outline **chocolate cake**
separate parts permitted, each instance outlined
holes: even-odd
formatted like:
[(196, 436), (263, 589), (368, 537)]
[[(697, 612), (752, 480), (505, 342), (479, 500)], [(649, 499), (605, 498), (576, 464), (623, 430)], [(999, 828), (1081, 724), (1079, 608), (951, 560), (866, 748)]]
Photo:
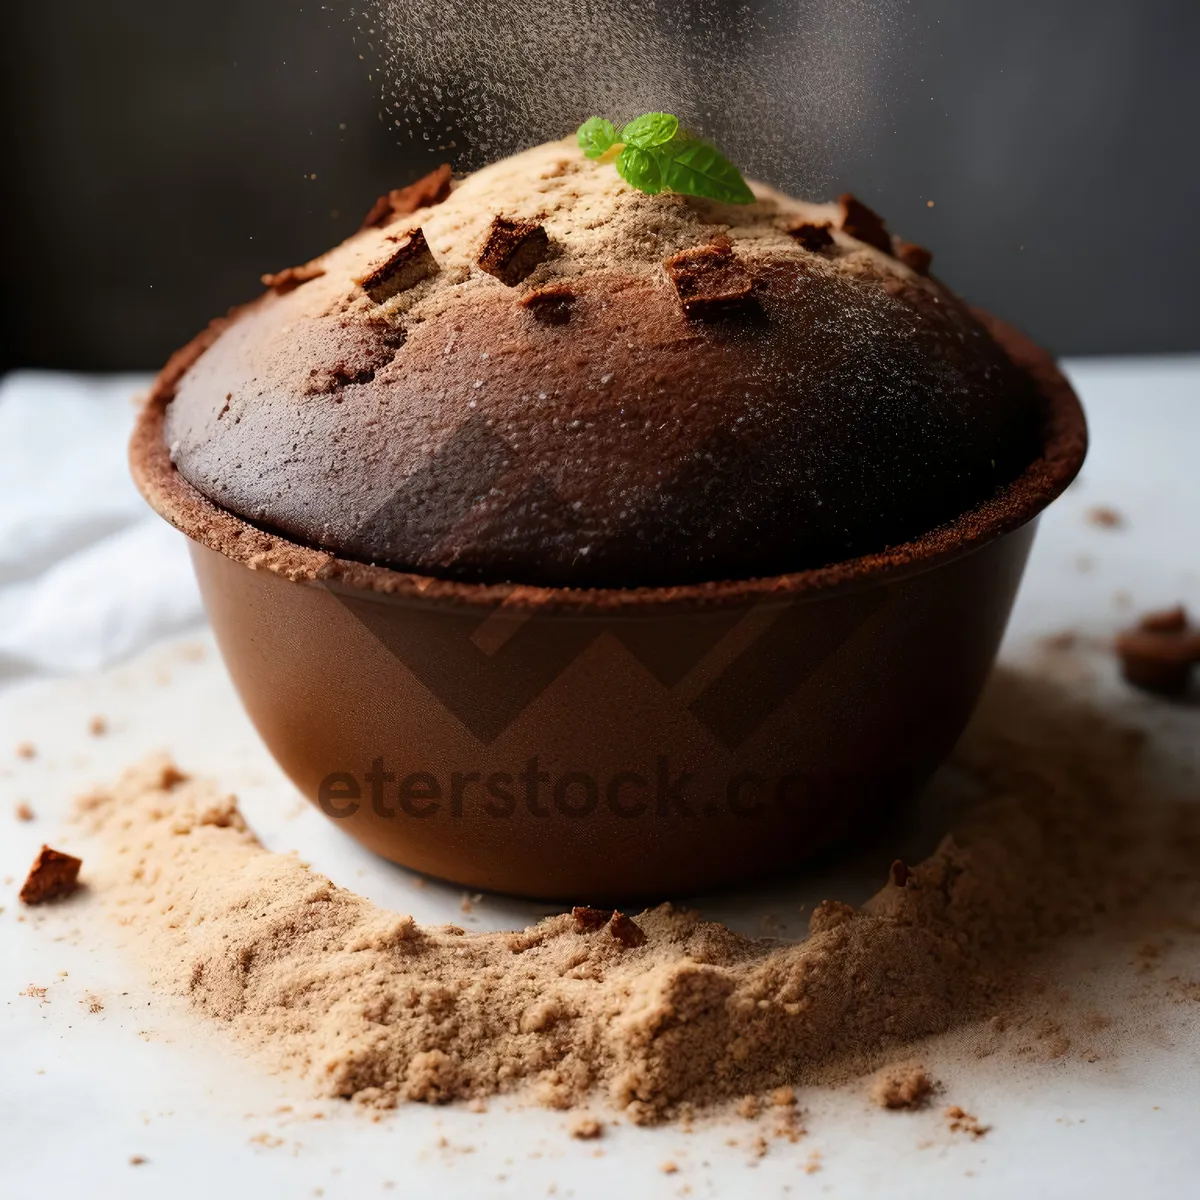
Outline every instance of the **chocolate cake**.
[(755, 184), (756, 203), (737, 207), (680, 195), (645, 196), (565, 140), (498, 162), (451, 187), (447, 170), (381, 199), (358, 234), (313, 262), (272, 274), (266, 294), (218, 324), (159, 383), (172, 390), (163, 428), (171, 459), (185, 480), (216, 504), (262, 529), (347, 559), (457, 580), (617, 588), (751, 578), (806, 569), (884, 550), (953, 521), (1023, 473), (1042, 451), (1041, 407), (1036, 388), (959, 299), (929, 273), (929, 253), (892, 237), (870, 208), (849, 196), (836, 205), (808, 204)]

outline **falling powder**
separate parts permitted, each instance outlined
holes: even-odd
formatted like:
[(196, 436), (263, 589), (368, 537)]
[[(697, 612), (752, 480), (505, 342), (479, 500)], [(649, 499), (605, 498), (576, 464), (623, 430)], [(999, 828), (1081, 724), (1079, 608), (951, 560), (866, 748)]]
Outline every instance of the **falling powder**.
[(679, 115), (685, 126), (721, 144), (748, 173), (810, 195), (825, 183), (832, 157), (876, 117), (889, 98), (881, 80), (891, 59), (904, 56), (905, 28), (901, 0), (792, 0), (784, 5), (697, 0), (686, 5), (659, 0), (376, 0), (352, 15), (365, 56), (375, 63), (385, 117), (404, 137), (450, 154), (461, 171), (541, 141), (554, 140), (592, 114), (623, 121), (644, 111), (669, 110)]

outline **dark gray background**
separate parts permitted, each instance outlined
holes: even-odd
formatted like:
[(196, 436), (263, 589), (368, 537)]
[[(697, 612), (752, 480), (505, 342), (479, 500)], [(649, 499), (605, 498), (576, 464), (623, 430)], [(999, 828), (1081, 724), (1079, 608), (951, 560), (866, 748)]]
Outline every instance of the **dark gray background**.
[[(212, 315), (256, 292), (259, 273), (304, 260), (352, 230), (377, 193), (408, 181), (440, 160), (423, 145), (403, 144), (380, 115), (379, 82), (371, 82), (344, 3), (302, 5), (296, 0), (59, 0), (9, 9), (1, 54), (4, 260), (0, 366), (154, 367)], [(1061, 354), (1200, 350), (1200, 165), (1197, 155), (1200, 2), (1186, 0), (910, 0), (906, 51), (878, 62), (879, 85), (891, 106), (859, 139), (837, 151), (830, 176), (879, 208), (895, 229), (935, 249), (937, 271), (967, 296), (1016, 322)]]

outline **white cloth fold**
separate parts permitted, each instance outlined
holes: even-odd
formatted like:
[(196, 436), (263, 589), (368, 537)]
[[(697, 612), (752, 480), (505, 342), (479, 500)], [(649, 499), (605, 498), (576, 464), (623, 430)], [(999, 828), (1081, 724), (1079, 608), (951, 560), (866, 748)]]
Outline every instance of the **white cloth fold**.
[(31, 673), (94, 670), (122, 659), (162, 637), (199, 625), (203, 615), (183, 538), (148, 509), (129, 478), (125, 452), (134, 412), (132, 398), (148, 385), (148, 376), (83, 377), (58, 373), (22, 371), (0, 379), (0, 684)]

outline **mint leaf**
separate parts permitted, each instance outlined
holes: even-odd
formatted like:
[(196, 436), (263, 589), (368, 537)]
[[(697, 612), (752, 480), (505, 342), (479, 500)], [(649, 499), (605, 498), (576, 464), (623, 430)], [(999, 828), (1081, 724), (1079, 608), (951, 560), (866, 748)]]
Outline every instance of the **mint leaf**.
[(645, 150), (632, 145), (626, 145), (616, 160), (616, 168), (621, 177), (632, 186), (650, 195), (655, 195), (662, 191), (663, 184), (661, 158), (658, 150)]
[(682, 132), (677, 117), (670, 113), (652, 112), (636, 118), (625, 125), (619, 133), (611, 122), (594, 116), (578, 128), (578, 143), (587, 157), (596, 159), (616, 154), (616, 170), (632, 186), (650, 195), (666, 191), (709, 198), (726, 203), (744, 204), (753, 202), (755, 197), (736, 167), (715, 148)]
[(726, 203), (744, 204), (753, 202), (755, 197), (736, 167), (713, 147), (703, 142), (681, 138), (656, 149), (661, 161), (662, 186), (672, 191), (709, 198)]
[(651, 149), (671, 141), (679, 131), (679, 122), (677, 117), (668, 113), (655, 112), (643, 115), (626, 124), (620, 134), (621, 142), (643, 149)]
[(616, 129), (610, 121), (597, 117), (591, 117), (580, 126), (577, 132), (578, 143), (587, 158), (599, 158), (618, 141)]

